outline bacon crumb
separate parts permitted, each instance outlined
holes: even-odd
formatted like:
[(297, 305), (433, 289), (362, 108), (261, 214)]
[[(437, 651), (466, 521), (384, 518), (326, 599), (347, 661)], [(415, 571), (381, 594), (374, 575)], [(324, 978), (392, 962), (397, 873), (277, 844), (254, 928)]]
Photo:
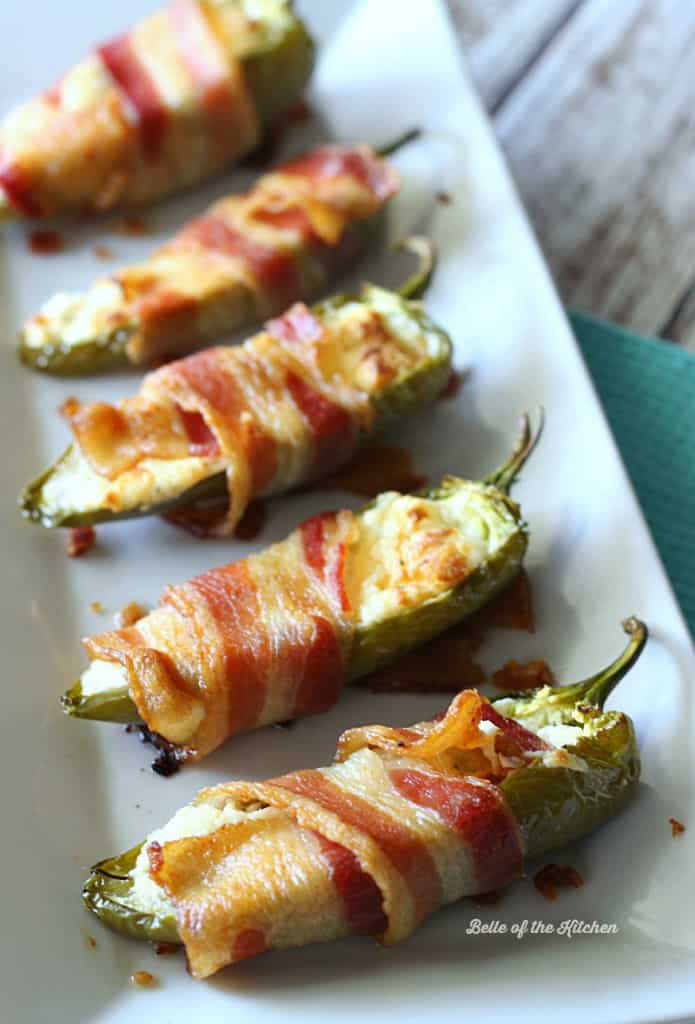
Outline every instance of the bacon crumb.
[(140, 987), (149, 987), (155, 985), (157, 979), (148, 971), (141, 970), (133, 973), (130, 977), (131, 984)]
[(555, 681), (554, 674), (545, 660), (541, 659), (536, 659), (524, 664), (513, 660), (504, 664), (502, 668), (495, 672), (492, 677), (492, 683), (501, 690), (521, 691), (533, 689), (546, 685), (552, 685)]
[(570, 865), (561, 865), (551, 863), (539, 870), (534, 877), (533, 881), (536, 888), (547, 900), (552, 901), (557, 899), (559, 888), (581, 888), (584, 884), (584, 880), (578, 871)]
[(471, 897), (472, 901), (478, 906), (483, 906), (494, 905), (500, 902), (502, 895), (499, 890), (490, 890), (490, 891), (478, 894)]
[(78, 413), (81, 402), (74, 396), (68, 396), (58, 407), (57, 411), (60, 416), (67, 420), (70, 420)]
[(147, 613), (138, 602), (133, 601), (124, 606), (116, 615), (116, 626), (119, 628), (127, 628), (134, 625), (138, 621), (144, 617)]
[(58, 231), (41, 229), (32, 231), (29, 237), (29, 247), (31, 252), (42, 255), (49, 255), (54, 254), (60, 251), (64, 248), (64, 242)]
[(180, 950), (180, 946), (174, 943), (160, 942), (156, 942), (153, 947), (156, 956), (161, 956), (175, 954)]
[(686, 826), (676, 818), (670, 816), (669, 821), (670, 825), (671, 823), (672, 837), (674, 838), (686, 831)]
[(102, 614), (104, 611), (104, 606), (100, 601), (96, 600), (90, 603), (90, 608), (93, 613), (98, 614)]
[(96, 532), (93, 527), (79, 527), (70, 529), (66, 545), (66, 552), (68, 556), (72, 558), (79, 557), (87, 553), (94, 545), (96, 541)]
[(85, 943), (87, 947), (92, 950), (96, 949), (97, 945), (97, 942), (94, 936), (87, 934), (85, 937)]
[(113, 258), (113, 251), (108, 246), (101, 244), (93, 246), (93, 255), (99, 260), (109, 260)]

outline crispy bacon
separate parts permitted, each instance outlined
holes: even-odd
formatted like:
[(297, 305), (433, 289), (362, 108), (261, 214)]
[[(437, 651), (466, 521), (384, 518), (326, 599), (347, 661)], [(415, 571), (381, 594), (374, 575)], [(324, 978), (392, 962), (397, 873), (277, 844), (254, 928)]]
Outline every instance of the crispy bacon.
[(185, 228), (179, 236), (183, 242), (195, 242), (205, 249), (238, 258), (246, 264), (260, 286), (272, 297), (274, 304), (283, 305), (301, 291), (294, 254), (289, 250), (266, 245), (258, 241), (251, 235), (231, 226), (220, 216), (211, 214), (197, 219)]
[(553, 685), (555, 680), (552, 670), (546, 661), (542, 659), (535, 659), (525, 663), (521, 663), (515, 660), (508, 661), (492, 675), (492, 683), (500, 689), (510, 691), (523, 691), (537, 688), (547, 685)]
[(397, 187), (397, 178), (384, 162), (365, 147), (356, 148), (337, 146), (326, 146), (282, 164), (280, 168), (282, 173), (301, 176), (316, 181), (342, 177), (352, 178), (369, 189), (383, 202), (394, 193)]
[(233, 375), (224, 371), (219, 364), (217, 350), (210, 349), (173, 364), (168, 369), (181, 376), (194, 393), (216, 412), (236, 435), (250, 467), (252, 493), (259, 493), (269, 484), (275, 474), (277, 466), (277, 447), (272, 435), (250, 410), (242, 388)]
[[(343, 611), (350, 611), (350, 606), (345, 585), (345, 568), (346, 544), (344, 539), (336, 543), (333, 534), (339, 512), (325, 512), (306, 520), (300, 527), (304, 553), (307, 562), (317, 577), (327, 584), (337, 596)], [(326, 557), (328, 552), (333, 556), (330, 560)]]
[(400, 794), (419, 806), (435, 810), (450, 827), (462, 835), (471, 850), (476, 879), (482, 893), (506, 884), (523, 875), (523, 847), (518, 825), (499, 787), (489, 782), (472, 777), (456, 778), (409, 769), (391, 769), (389, 777)]
[(530, 731), (514, 720), (503, 715), (490, 703), (485, 703), (482, 707), (480, 713), (481, 720), (491, 722), (499, 728), (509, 740), (516, 750), (524, 752), (550, 749), (550, 745), (535, 733)]
[(388, 920), (384, 912), (382, 894), (372, 877), (362, 869), (355, 854), (344, 846), (328, 839), (315, 831), (322, 853), (329, 865), (332, 880), (342, 900), (351, 931), (355, 934), (376, 935), (385, 931), (388, 926)]
[(213, 115), (218, 113), (225, 114), (233, 104), (233, 97), (224, 54), (196, 0), (171, 0), (166, 10), (180, 56), (199, 90), (202, 108)]
[(272, 781), (274, 785), (311, 800), (352, 826), (371, 837), (404, 878), (414, 904), (417, 919), (421, 920), (433, 911), (442, 901), (441, 885), (436, 866), (424, 842), (398, 821), (378, 810), (367, 800), (345, 791), (319, 771), (308, 770), (294, 773)]
[(352, 416), (340, 405), (315, 388), (291, 370), (287, 375), (286, 382), (293, 399), (310, 426), (314, 445), (314, 456), (310, 477), (319, 477), (347, 461), (356, 448), (357, 440), (356, 424)]
[(190, 582), (190, 588), (207, 606), (216, 624), (223, 650), (226, 680), (233, 681), (233, 692), (229, 693), (228, 728), (230, 732), (252, 729), (257, 723), (265, 700), (266, 682), (265, 672), (270, 656), (270, 639), (265, 631), (259, 627), (260, 609), (258, 587), (247, 562), (242, 561), (202, 574)]
[(323, 241), (316, 232), (310, 219), (302, 207), (297, 205), (284, 205), (277, 208), (270, 206), (254, 208), (252, 216), (254, 220), (267, 224), (282, 230), (293, 230), (305, 243), (316, 245)]
[(168, 115), (166, 108), (152, 79), (134, 51), (130, 37), (126, 35), (98, 47), (97, 53), (120, 89), (136, 113), (138, 121), (138, 129), (142, 150), (148, 160), (154, 161), (159, 158), (166, 130)]
[(201, 413), (195, 410), (186, 410), (179, 407), (179, 413), (188, 439), (190, 455), (196, 457), (211, 457), (219, 454), (220, 450), (218, 440), (210, 429)]
[(333, 706), (340, 694), (344, 678), (344, 660), (335, 626), (321, 615), (313, 615), (314, 635), (306, 651), (298, 684), (292, 713), (293, 717), (322, 712)]
[(307, 342), (318, 341), (323, 333), (323, 325), (304, 303), (295, 303), (283, 316), (269, 321), (265, 324), (266, 330), (275, 337), (282, 341), (293, 342)]

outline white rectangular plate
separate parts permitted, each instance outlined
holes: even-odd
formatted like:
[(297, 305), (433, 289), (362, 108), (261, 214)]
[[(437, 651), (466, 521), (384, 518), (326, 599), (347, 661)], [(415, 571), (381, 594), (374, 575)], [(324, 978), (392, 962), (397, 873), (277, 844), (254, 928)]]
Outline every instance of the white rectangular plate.
[[(42, 379), (17, 365), (11, 343), (17, 327), (54, 289), (77, 289), (108, 267), (92, 257), (94, 243), (105, 242), (114, 249), (114, 266), (143, 252), (222, 191), (248, 182), (247, 172), (153, 210), (146, 239), (109, 236), (105, 223), (70, 229), (66, 252), (49, 258), (29, 254), (24, 226), (5, 230), (0, 245), (3, 329), (7, 340), (2, 378), (2, 646), (4, 684), (0, 752), (4, 796), (1, 988), (6, 1021), (25, 1022), (226, 1021), (287, 1022), (424, 1021), (454, 1015), (470, 1021), (635, 1022), (685, 1017), (695, 1013), (693, 846), (695, 835), (692, 681), (695, 663), (690, 641), (512, 184), (465, 73), (443, 9), (435, 0), (375, 0), (347, 3), (305, 0), (301, 7), (325, 44), (310, 99), (334, 137), (380, 142), (417, 123), (428, 137), (397, 157), (406, 185), (393, 214), (399, 233), (418, 219), (436, 240), (442, 260), (426, 304), (455, 337), (457, 365), (472, 371), (457, 400), (441, 403), (402, 434), (431, 478), (448, 471), (476, 477), (501, 461), (514, 435), (517, 415), (542, 403), (547, 411), (546, 434), (517, 491), (533, 531), (529, 563), (537, 600), (539, 630), (533, 638), (499, 633), (487, 647), (487, 663), (496, 666), (509, 657), (545, 656), (565, 682), (580, 678), (611, 659), (623, 642), (619, 621), (633, 611), (646, 619), (653, 635), (645, 656), (613, 699), (636, 719), (645, 768), (638, 796), (621, 817), (558, 858), (579, 868), (587, 884), (547, 904), (527, 880), (510, 888), (499, 905), (478, 911), (470, 902), (442, 911), (404, 945), (387, 951), (364, 939), (261, 957), (201, 984), (190, 981), (180, 956), (156, 959), (148, 947), (111, 935), (81, 909), (79, 889), (89, 863), (133, 845), (203, 786), (233, 776), (258, 778), (329, 761), (341, 729), (369, 721), (408, 723), (439, 709), (442, 699), (347, 693), (334, 711), (284, 731), (270, 729), (245, 737), (168, 782), (149, 772), (151, 753), (117, 727), (68, 721), (59, 710), (58, 697), (84, 664), (78, 637), (106, 627), (114, 611), (132, 598), (153, 604), (164, 586), (279, 538), (307, 515), (346, 498), (319, 494), (280, 499), (258, 544), (197, 542), (156, 520), (100, 529), (98, 549), (74, 563), (65, 558), (62, 537), (22, 523), (14, 505), (15, 494), (67, 441), (54, 410), (67, 395), (111, 399), (136, 389), (136, 377), (78, 382)], [(98, 5), (84, 0), (37, 1), (0, 7), (0, 92), (3, 108), (47, 85), (92, 44), (123, 28), (153, 6), (145, 0)], [(470, 920), (493, 922), (606, 922), (618, 932), (602, 936), (470, 934)], [(156, 989), (134, 990), (127, 978), (136, 969), (150, 969), (160, 981)], [(670, 815), (691, 824), (690, 832), (672, 841)], [(433, 202), (439, 188), (451, 194), (449, 206)], [(104, 603), (106, 616), (89, 611), (93, 600)], [(383, 263), (369, 271), (387, 279)]]

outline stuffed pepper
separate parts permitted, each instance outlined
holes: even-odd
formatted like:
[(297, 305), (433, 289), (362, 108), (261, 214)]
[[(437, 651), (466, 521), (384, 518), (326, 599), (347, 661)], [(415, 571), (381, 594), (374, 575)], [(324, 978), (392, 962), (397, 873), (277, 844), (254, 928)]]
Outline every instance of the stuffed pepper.
[(152, 767), (166, 775), (182, 762), (199, 760), (235, 734), (327, 709), (338, 699), (343, 684), (375, 670), (469, 615), (506, 587), (518, 572), (527, 544), (527, 532), (518, 507), (504, 492), (532, 443), (526, 431), (523, 445), (489, 484), (447, 477), (439, 487), (418, 494), (384, 493), (357, 513), (347, 510), (324, 513), (307, 520), (283, 541), (245, 559), (212, 570), (165, 591), (157, 608), (130, 627), (89, 637), (84, 642), (91, 663), (63, 699), (64, 710), (73, 716), (102, 720), (143, 722), (164, 754)]
[(38, 217), (109, 210), (116, 205), (144, 204), (195, 185), (219, 171), (260, 145), (267, 126), (296, 104), (310, 76), (314, 59), (314, 44), (288, 0), (171, 0), (167, 7), (146, 18), (121, 37), (101, 45), (46, 92), (7, 115), (0, 129), (0, 218), (18, 216)]
[(23, 362), (36, 369), (58, 374), (93, 373), (131, 363), (143, 366), (188, 353), (245, 326), (281, 312), (289, 303), (315, 295), (334, 272), (354, 261), (378, 232), (382, 208), (397, 190), (399, 182), (395, 168), (367, 146), (330, 145), (288, 161), (266, 175), (246, 194), (226, 196), (189, 224), (148, 259), (95, 282), (83, 293), (58, 292), (26, 322), (20, 334), (19, 355)]
[(635, 789), (639, 775), (639, 758), (632, 721), (622, 712), (602, 710), (606, 696), (637, 659), (646, 640), (646, 627), (632, 618), (624, 624), (631, 638), (625, 652), (608, 669), (583, 683), (559, 688), (547, 687), (490, 702), (473, 689), (460, 692), (444, 714), (406, 729), (372, 726), (350, 730), (341, 737), (332, 767), (294, 772), (265, 782), (233, 782), (206, 789), (135, 849), (95, 865), (82, 893), (86, 905), (111, 928), (143, 940), (184, 944), (192, 976), (203, 979), (223, 967), (263, 952), (334, 940), (350, 935), (371, 935), (386, 946), (403, 940), (440, 906), (499, 888), (523, 875), (524, 862), (582, 837), (616, 814)]
[(358, 297), (339, 296), (312, 309), (299, 303), (242, 346), (212, 348), (164, 366), (145, 377), (140, 393), (117, 404), (68, 402), (64, 409), (76, 439), (61, 458), (26, 489), (20, 501), (26, 517), (47, 526), (83, 526), (111, 520), (199, 506), (212, 510), (209, 499), (229, 497), (225, 511), (206, 528), (218, 535), (231, 533), (252, 498), (284, 492), (334, 471), (387, 425), (427, 407), (442, 391), (450, 374), (451, 346), (448, 336), (431, 322), (420, 304), (375, 286), (365, 286)]

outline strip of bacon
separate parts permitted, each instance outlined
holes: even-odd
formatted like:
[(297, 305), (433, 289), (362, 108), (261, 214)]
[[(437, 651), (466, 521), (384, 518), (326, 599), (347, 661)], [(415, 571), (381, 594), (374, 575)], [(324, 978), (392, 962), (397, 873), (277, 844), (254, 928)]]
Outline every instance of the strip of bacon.
[(196, 457), (210, 457), (219, 454), (220, 449), (217, 439), (210, 429), (202, 415), (198, 411), (188, 410), (179, 407), (178, 410), (188, 439), (190, 455)]
[(419, 806), (435, 810), (449, 827), (456, 830), (470, 846), (476, 878), (482, 892), (505, 885), (523, 874), (523, 849), (518, 825), (499, 787), (483, 780), (472, 777), (458, 778), (414, 770), (416, 769), (390, 769), (389, 777), (399, 794)]
[(244, 450), (251, 468), (253, 494), (259, 494), (270, 482), (276, 473), (278, 456), (276, 441), (261, 425), (248, 407), (243, 391), (235, 379), (229, 374), (220, 371), (215, 349), (209, 349), (172, 364), (169, 370), (181, 375), (191, 389), (215, 410), (228, 422), (237, 424)]
[(326, 146), (318, 149), (296, 159), (282, 164), (279, 170), (284, 174), (297, 175), (316, 181), (340, 177), (349, 177), (368, 187), (380, 200), (386, 200), (397, 190), (397, 179), (394, 172), (388, 168), (386, 164), (375, 155), (363, 148), (359, 149), (339, 146)]
[(195, 577), (188, 586), (205, 602), (216, 623), (224, 654), (226, 680), (233, 684), (229, 710), (229, 733), (248, 730), (256, 726), (264, 703), (267, 680), (265, 670), (271, 657), (270, 638), (263, 629), (259, 629), (260, 609), (258, 586), (252, 575), (247, 561), (240, 561)]
[(322, 324), (304, 303), (296, 303), (282, 316), (268, 321), (265, 325), (266, 330), (274, 337), (282, 341), (295, 342), (308, 342), (317, 341), (321, 338), (324, 329)]
[(345, 584), (344, 575), (346, 552), (345, 540), (338, 541), (336, 556), (330, 563), (326, 558), (329, 547), (334, 550), (337, 542), (329, 539), (329, 534), (336, 523), (338, 512), (325, 512), (304, 521), (300, 527), (305, 558), (315, 575), (324, 582), (328, 584), (337, 597), (343, 611), (350, 611), (350, 606)]
[(335, 626), (323, 616), (317, 614), (313, 616), (314, 630), (314, 637), (306, 652), (298, 651), (303, 657), (303, 664), (296, 692), (293, 709), (293, 717), (322, 712), (332, 707), (339, 697), (344, 680), (344, 669), (343, 656)]
[(549, 744), (536, 734), (528, 730), (513, 719), (503, 715), (489, 703), (485, 703), (482, 707), (480, 713), (480, 720), (491, 722), (498, 727), (513, 744), (523, 752), (528, 751), (534, 751), (551, 749)]
[(313, 436), (314, 452), (310, 476), (319, 477), (337, 468), (349, 460), (357, 446), (357, 428), (353, 419), (345, 409), (314, 388), (291, 370), (287, 375), (286, 383), (294, 402), (308, 422)]
[(421, 920), (439, 906), (442, 900), (441, 884), (436, 866), (424, 842), (395, 819), (381, 812), (365, 799), (343, 790), (319, 771), (309, 770), (295, 773), (273, 780), (273, 784), (313, 801), (372, 838), (404, 878), (412, 898), (417, 920)]
[(297, 268), (291, 251), (264, 245), (231, 226), (218, 216), (209, 215), (199, 218), (183, 229), (179, 236), (182, 241), (194, 242), (208, 250), (239, 258), (246, 264), (257, 281), (272, 297), (274, 303), (284, 305), (301, 291)]
[(227, 113), (233, 106), (229, 76), (224, 55), (196, 0), (171, 0), (166, 10), (179, 53), (200, 93), (201, 106), (210, 114)]
[(156, 86), (133, 49), (130, 37), (126, 35), (100, 46), (96, 51), (121, 91), (132, 106), (137, 116), (140, 141), (144, 155), (151, 161), (157, 160), (160, 154), (168, 118), (166, 108), (157, 91)]
[(300, 206), (292, 205), (275, 208), (268, 206), (254, 209), (252, 216), (254, 220), (267, 224), (282, 230), (293, 230), (305, 243), (315, 245), (324, 242), (315, 231), (310, 218)]
[(355, 854), (344, 846), (328, 839), (317, 832), (313, 832), (320, 844), (322, 854), (328, 864), (332, 880), (341, 898), (350, 927), (354, 934), (377, 935), (387, 930), (388, 920), (384, 912), (382, 894), (372, 877), (362, 869)]

